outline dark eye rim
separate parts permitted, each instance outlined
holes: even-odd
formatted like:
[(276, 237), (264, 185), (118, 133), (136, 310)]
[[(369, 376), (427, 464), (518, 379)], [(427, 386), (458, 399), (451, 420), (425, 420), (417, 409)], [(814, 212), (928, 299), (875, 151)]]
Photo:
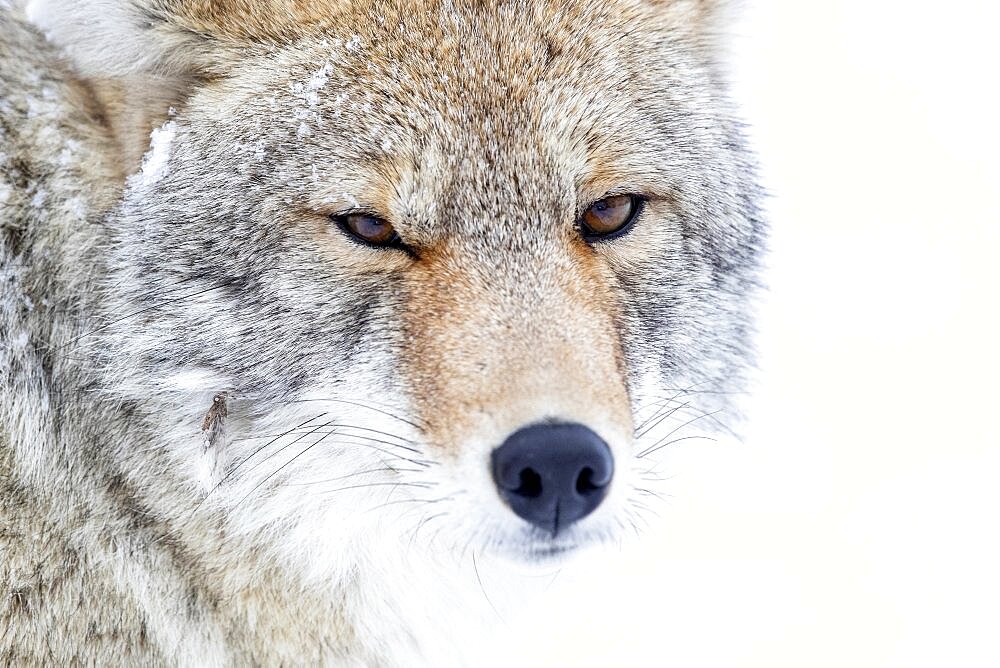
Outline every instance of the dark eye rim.
[(371, 211), (365, 210), (351, 210), (345, 212), (330, 214), (329, 218), (347, 238), (357, 244), (381, 251), (388, 250), (400, 250), (410, 253), (410, 249), (405, 244), (393, 225), (393, 236), (388, 242), (380, 244), (366, 239), (355, 234), (347, 224), (347, 219), (352, 216), (367, 216), (391, 224), (383, 217)]
[[(578, 217), (577, 224), (582, 237), (589, 243), (601, 243), (613, 240), (625, 235), (630, 232), (639, 216), (645, 208), (650, 198), (648, 196), (635, 193), (609, 193), (591, 202)], [(608, 198), (626, 196), (632, 199), (633, 207), (627, 220), (614, 231), (604, 234), (595, 232), (588, 227), (584, 221), (583, 214), (597, 203)]]

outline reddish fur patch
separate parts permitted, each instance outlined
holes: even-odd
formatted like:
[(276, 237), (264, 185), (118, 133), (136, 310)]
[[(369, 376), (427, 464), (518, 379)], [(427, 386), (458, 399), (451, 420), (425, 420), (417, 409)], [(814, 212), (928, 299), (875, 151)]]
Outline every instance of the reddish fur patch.
[[(619, 342), (614, 324), (615, 308), (609, 278), (593, 252), (582, 242), (572, 243), (563, 260), (568, 264), (557, 286), (511, 286), (509, 282), (528, 281), (532, 278), (500, 270), (488, 281), (479, 268), (469, 271), (456, 251), (445, 248), (424, 256), (407, 278), (404, 363), (417, 417), (430, 427), (429, 441), (455, 454), (469, 438), (478, 434), (498, 440), (521, 425), (548, 417), (584, 420), (591, 414), (610, 420), (626, 431), (632, 427)], [(530, 305), (511, 297), (521, 287), (532, 295)]]

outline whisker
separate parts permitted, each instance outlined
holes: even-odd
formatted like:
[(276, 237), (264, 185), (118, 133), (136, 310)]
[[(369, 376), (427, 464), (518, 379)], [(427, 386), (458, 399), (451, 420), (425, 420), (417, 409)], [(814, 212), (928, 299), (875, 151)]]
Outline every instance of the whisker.
[(346, 486), (330, 490), (318, 490), (323, 494), (330, 494), (343, 491), (373, 487), (389, 486), (394, 488), (399, 487), (416, 487), (424, 489), (428, 489), (433, 487), (433, 483), (403, 482), (405, 481), (395, 481), (391, 482), (378, 482), (354, 485)]
[[(417, 448), (410, 446), (391, 442), (369, 436), (354, 434), (343, 434), (354, 438), (362, 439), (398, 448), (417, 454), (422, 454), (422, 451)], [(345, 425), (337, 424), (337, 429), (340, 429)], [(367, 430), (371, 432), (376, 430)]]
[(284, 436), (309, 423), (326, 415), (328, 413), (322, 413), (302, 423), (283, 433), (276, 436), (271, 440), (258, 448), (252, 453), (238, 464), (212, 488), (196, 506), (192, 513), (196, 512), (215, 491), (230, 479), (243, 464), (262, 450)]
[[(348, 424), (339, 421), (336, 428), (339, 430), (343, 428), (366, 431), (382, 435), (402, 441), (401, 447), (406, 444), (412, 444), (414, 441), (392, 433), (371, 428)], [(249, 437), (242, 439), (234, 439), (234, 443), (237, 440), (252, 440), (269, 437), (271, 435), (263, 435), (256, 437)], [(349, 434), (359, 438), (372, 438), (366, 436), (355, 434)], [(380, 442), (387, 443), (386, 441), (378, 441)]]
[(317, 481), (304, 482), (298, 483), (287, 483), (288, 486), (307, 486), (324, 483), (333, 482), (371, 473), (386, 472), (398, 473), (399, 472), (408, 472), (417, 473), (422, 472), (422, 469), (406, 469), (389, 466), (378, 468), (372, 468), (359, 471), (341, 476)]
[(412, 533), (406, 549), (412, 549), (412, 546), (420, 530), (432, 521), (445, 516), (449, 513), (444, 511), (430, 516), (425, 516), (418, 524)]
[[(268, 461), (290, 447), (308, 436), (317, 432), (321, 429), (330, 425), (334, 424), (334, 421), (328, 421), (301, 435), (290, 442), (256, 463), (244, 473), (250, 473), (262, 464)], [(334, 429), (324, 434), (320, 440), (324, 439), (337, 431)], [(240, 468), (248, 461), (250, 456), (238, 464), (235, 468)], [(250, 455), (251, 457), (261, 450), (259, 449)]]
[(341, 423), (340, 427), (366, 431), (382, 435), (388, 437), (396, 439), (405, 443), (412, 443), (412, 441), (393, 433), (387, 432), (372, 428)]
[[(677, 390), (677, 388), (661, 388), (667, 391), (680, 391), (686, 394), (703, 394), (726, 395), (748, 395), (751, 393), (747, 391), (733, 391), (711, 390), (696, 390), (692, 389), (684, 390)], [(703, 381), (703, 382), (690, 386), (693, 388), (711, 381)]]
[(365, 512), (369, 512), (393, 505), (409, 503), (417, 503), (434, 504), (450, 500), (454, 498), (455, 494), (433, 499), (401, 499), (393, 501), (389, 501), (369, 509)]
[[(433, 462), (425, 459), (415, 459), (386, 449), (370, 443), (344, 440), (333, 441), (330, 445), (341, 446), (350, 446), (365, 447), (376, 451), (391, 457), (405, 461), (425, 469), (433, 465)], [(354, 435), (350, 435), (351, 438), (364, 438)], [(335, 430), (331, 433), (340, 433)], [(391, 446), (394, 444), (386, 444)]]
[[(706, 384), (711, 381), (705, 380), (700, 382), (692, 384), (686, 388), (661, 388), (666, 392), (670, 392), (673, 394), (668, 399), (675, 399), (680, 396), (700, 392), (693, 389)], [(661, 401), (652, 401), (636, 409), (639, 410), (643, 409), (651, 405), (655, 405)], [(650, 394), (651, 397), (663, 400), (666, 395), (664, 394)]]
[(690, 401), (678, 406), (670, 408), (664, 411), (662, 415), (652, 424), (651, 424), (642, 431), (636, 434), (635, 438), (636, 440), (640, 439), (672, 415), (682, 409), (690, 405)]
[(290, 403), (299, 403), (323, 401), (330, 401), (342, 403), (374, 411), (392, 418), (409, 425), (422, 432), (424, 427), (407, 419), (381, 409), (354, 401), (330, 397), (327, 398), (305, 399), (294, 400)]
[[(652, 445), (635, 456), (640, 459), (641, 459), (650, 455), (657, 451), (675, 443), (680, 443), (681, 441), (685, 441), (696, 438), (701, 438), (707, 441), (714, 441), (718, 440), (709, 436), (704, 436), (700, 434), (697, 434), (693, 436), (683, 436), (667, 442), (665, 443), (659, 443)], [(689, 422), (685, 422), (681, 427), (694, 421), (693, 419)], [(679, 427), (673, 431), (676, 431), (681, 428)]]
[[(396, 447), (419, 454), (423, 451), (411, 446), (375, 438), (364, 434), (344, 433), (345, 436), (349, 436), (353, 438), (361, 439), (383, 444), (392, 447)], [(342, 434), (342, 428), (349, 425), (337, 422), (332, 429)], [(242, 439), (234, 439), (233, 442), (245, 440), (258, 440), (270, 436), (263, 436), (259, 437), (250, 437)], [(311, 430), (307, 433), (313, 433)], [(409, 444), (413, 441), (407, 441)]]
[(290, 465), (300, 457), (331, 435), (333, 432), (329, 432), (313, 443), (308, 445), (286, 462), (255, 485), (234, 507), (241, 505), (250, 496), (258, 489), (281, 471)]
[[(656, 517), (660, 517), (660, 514), (654, 509), (648, 505), (639, 501), (635, 499), (631, 499), (628, 503), (632, 506), (639, 510), (655, 515)], [(637, 515), (637, 517), (641, 517), (641, 515)]]
[(472, 561), (477, 579), (485, 599), (499, 620), (506, 625), (506, 622), (501, 615), (490, 599), (487, 593), (480, 574), (476, 560), (476, 553), (473, 549), (472, 554)]
[[(420, 455), (424, 452), (417, 448), (361, 434), (348, 434), (341, 431), (342, 424), (338, 423), (332, 428), (343, 436), (373, 443), (378, 443), (389, 447), (398, 449)], [(423, 459), (417, 460), (401, 455), (394, 453), (390, 455), (418, 465), (427, 466), (432, 463)], [(371, 447), (385, 453), (390, 454), (389, 451), (372, 446), (367, 443), (361, 443), (350, 441), (338, 441), (337, 444), (350, 444)]]
[[(636, 413), (647, 408), (647, 407), (672, 402), (676, 402), (677, 398), (681, 396), (684, 393), (679, 391), (670, 396), (665, 398), (661, 396), (661, 398), (636, 409)], [(665, 408), (656, 410), (653, 415), (648, 418), (635, 428), (635, 432), (638, 432), (642, 430), (652, 421), (658, 417)]]
[[(737, 440), (741, 440), (740, 435), (719, 418), (713, 415), (710, 420), (728, 434)], [(664, 398), (646, 405), (646, 406), (664, 403), (676, 402), (676, 394), (671, 397)], [(658, 410), (652, 417), (645, 421), (636, 428), (637, 431), (647, 424), (651, 420), (656, 418), (660, 413)], [(687, 403), (678, 407), (678, 411), (685, 409), (692, 412), (695, 408)], [(740, 394), (734, 392), (728, 394)]]

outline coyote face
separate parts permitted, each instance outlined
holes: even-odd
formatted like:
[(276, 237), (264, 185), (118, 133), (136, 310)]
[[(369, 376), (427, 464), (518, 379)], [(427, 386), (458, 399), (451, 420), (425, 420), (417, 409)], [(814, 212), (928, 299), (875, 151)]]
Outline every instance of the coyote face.
[(324, 562), (349, 539), (388, 525), (414, 540), (533, 559), (617, 535), (636, 518), (648, 453), (706, 427), (725, 392), (739, 385), (747, 358), (747, 300), (755, 275), (762, 232), (753, 172), (723, 90), (709, 36), (712, 7), (696, 2), (276, 2), (250, 16), (236, 3), (191, 3), (174, 0), (109, 12), (105, 32), (128, 31), (115, 41), (95, 46), (57, 12), (39, 17), (94, 80), (157, 73), (149, 84), (181, 91), (112, 220), (103, 326), (90, 346), (106, 392), (134, 405), (162, 441), (153, 450), (117, 454), (135, 464), (152, 461), (192, 484), (191, 512), (212, 514), (243, 536), (274, 543), (286, 556)]

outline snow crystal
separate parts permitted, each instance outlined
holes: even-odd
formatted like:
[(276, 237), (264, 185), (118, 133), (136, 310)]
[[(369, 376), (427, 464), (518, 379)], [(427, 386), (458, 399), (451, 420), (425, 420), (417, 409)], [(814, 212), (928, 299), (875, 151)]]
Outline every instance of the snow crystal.
[(313, 73), (305, 87), (305, 101), (311, 106), (315, 106), (319, 100), (319, 91), (327, 84), (329, 77), (333, 70), (332, 65), (327, 61), (323, 66)]
[(74, 155), (80, 147), (80, 142), (71, 139), (66, 142), (64, 147), (57, 157), (58, 164), (62, 167), (67, 167), (72, 166)]
[(19, 350), (23, 349), (27, 347), (29, 341), (29, 337), (26, 331), (21, 330), (18, 334), (14, 336), (11, 342), (11, 348), (14, 350)]
[(162, 127), (154, 129), (150, 135), (151, 139), (150, 148), (143, 157), (140, 172), (131, 178), (132, 186), (149, 186), (157, 182), (167, 173), (170, 153), (170, 146), (176, 134), (177, 125), (175, 121), (169, 120)]
[(66, 201), (65, 207), (68, 213), (74, 218), (78, 220), (85, 220), (88, 213), (88, 207), (86, 201), (80, 196), (75, 196)]
[(30, 119), (36, 118), (44, 115), (49, 109), (50, 105), (33, 97), (26, 97), (26, 104), (27, 108), (26, 117)]
[(321, 88), (325, 87), (333, 70), (332, 64), (328, 61), (311, 74), (309, 80), (304, 83), (299, 82), (293, 83), (291, 89), (293, 94), (304, 102), (306, 106), (298, 106), (293, 109), (294, 120), (300, 121), (296, 134), (299, 139), (311, 133), (306, 121), (314, 118), (318, 120), (318, 115), (313, 109), (319, 104)]

